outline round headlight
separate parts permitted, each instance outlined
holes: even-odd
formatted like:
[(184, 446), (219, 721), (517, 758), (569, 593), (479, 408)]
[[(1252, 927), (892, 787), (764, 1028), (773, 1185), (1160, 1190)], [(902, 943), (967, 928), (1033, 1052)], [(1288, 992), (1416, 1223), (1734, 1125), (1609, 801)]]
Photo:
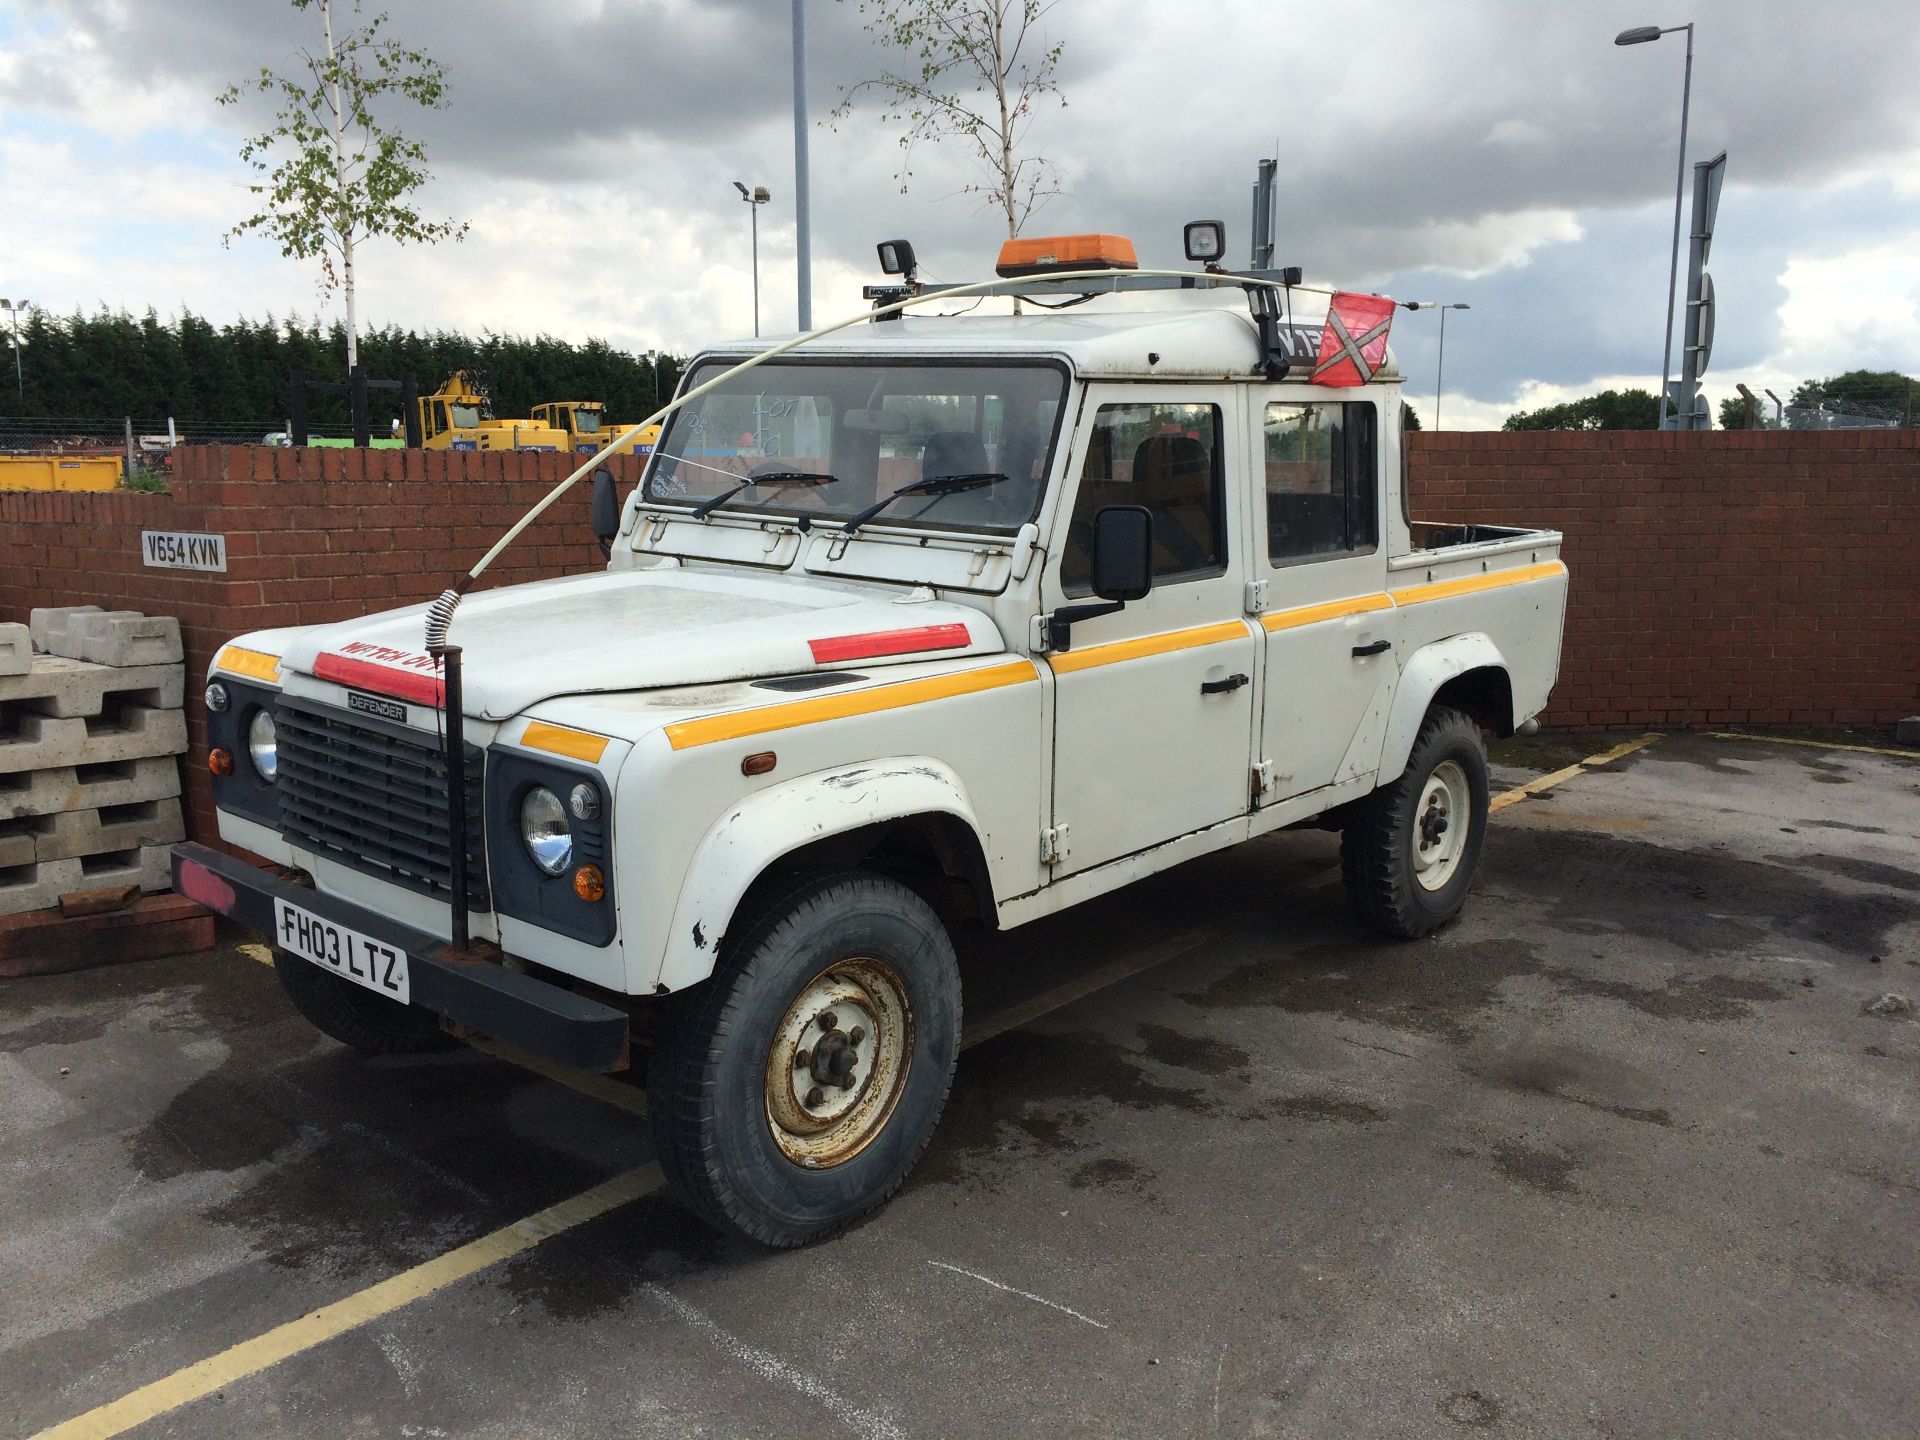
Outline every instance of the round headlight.
[(224, 684), (215, 680), (207, 685), (205, 691), (205, 705), (210, 712), (223, 713), (229, 708), (230, 700), (229, 692)]
[(247, 740), (248, 753), (254, 768), (262, 780), (272, 783), (277, 778), (277, 734), (272, 714), (264, 709), (256, 711), (249, 724)]
[(520, 813), (522, 839), (534, 863), (548, 875), (558, 875), (569, 866), (572, 852), (572, 838), (566, 812), (559, 797), (543, 786), (535, 786), (528, 791), (522, 802)]

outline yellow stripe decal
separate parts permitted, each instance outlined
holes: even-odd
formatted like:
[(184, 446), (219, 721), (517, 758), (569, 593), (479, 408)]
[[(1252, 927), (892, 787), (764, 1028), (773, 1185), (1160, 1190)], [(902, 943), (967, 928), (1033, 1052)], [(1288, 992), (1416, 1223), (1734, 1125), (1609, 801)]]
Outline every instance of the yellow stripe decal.
[(1180, 630), (1095, 646), (1049, 657), (1049, 664), (1058, 675), (1124, 661), (1220, 643), (1247, 637), (1248, 632), (1243, 622), (1232, 621)]
[(519, 741), (523, 746), (590, 762), (599, 762), (609, 743), (609, 738), (534, 720), (528, 722)]
[(1565, 564), (1556, 561), (1495, 571), (1394, 590), (1391, 595), (1396, 604), (1405, 605), (1449, 598), (1566, 574)]
[(1341, 600), (1279, 611), (1263, 615), (1260, 622), (1270, 632), (1299, 627), (1349, 615), (1393, 608), (1394, 600), (1384, 592)]
[(280, 666), (279, 657), (229, 644), (221, 650), (215, 662), (215, 669), (262, 680), (277, 684), (280, 680)]
[(1003, 687), (1038, 679), (1031, 661), (1020, 661), (871, 688), (864, 690), (756, 708), (676, 723), (665, 727), (670, 745), (677, 750), (842, 718), (879, 712)]

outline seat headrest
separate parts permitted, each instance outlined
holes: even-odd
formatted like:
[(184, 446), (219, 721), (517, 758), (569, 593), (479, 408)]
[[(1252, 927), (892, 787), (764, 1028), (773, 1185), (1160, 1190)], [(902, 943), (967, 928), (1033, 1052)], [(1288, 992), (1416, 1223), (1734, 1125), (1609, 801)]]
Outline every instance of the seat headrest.
[(922, 477), (952, 474), (983, 473), (990, 469), (983, 443), (971, 430), (930, 433), (923, 446), (921, 460)]
[(1205, 497), (1211, 486), (1211, 471), (1206, 448), (1199, 440), (1184, 434), (1152, 435), (1139, 444), (1134, 454), (1133, 478), (1141, 503), (1151, 504)]

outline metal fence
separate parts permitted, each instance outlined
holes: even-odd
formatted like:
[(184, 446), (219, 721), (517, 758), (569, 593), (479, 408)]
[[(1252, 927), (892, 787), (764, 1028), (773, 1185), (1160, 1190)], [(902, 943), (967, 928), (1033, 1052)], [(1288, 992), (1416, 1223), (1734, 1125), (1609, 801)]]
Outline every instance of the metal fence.
[[(97, 417), (0, 417), (0, 453), (126, 453), (130, 446), (135, 456), (163, 456), (179, 445), (202, 443), (235, 444), (283, 443), (289, 425), (286, 419), (223, 421), (179, 421), (168, 418)], [(350, 437), (350, 426), (309, 426), (309, 434), (329, 438)]]
[(1914, 421), (1904, 406), (1828, 400), (1814, 406), (1788, 406), (1783, 410), (1786, 428), (1800, 430), (1872, 429), (1896, 429), (1911, 425)]

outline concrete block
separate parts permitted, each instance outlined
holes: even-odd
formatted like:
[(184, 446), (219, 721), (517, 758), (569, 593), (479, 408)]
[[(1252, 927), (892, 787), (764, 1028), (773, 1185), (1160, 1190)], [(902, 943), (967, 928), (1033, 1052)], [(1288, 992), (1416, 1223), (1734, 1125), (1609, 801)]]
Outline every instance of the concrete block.
[(184, 712), (129, 705), (97, 718), (52, 718), (24, 712), (12, 716), (10, 724), (0, 720), (0, 776), (55, 767), (87, 765), (159, 755), (178, 755), (188, 747)]
[(171, 754), (131, 760), (0, 774), (0, 821), (106, 807), (124, 806), (146, 801), (177, 797), (182, 793), (179, 763)]
[(140, 611), (102, 611), (95, 607), (73, 614), (66, 625), (56, 634), (51, 635), (49, 649), (51, 653), (75, 659), (84, 659), (83, 651), (88, 635), (94, 633), (104, 633), (104, 624), (111, 619), (134, 619), (143, 618)]
[(35, 649), (42, 652), (58, 653), (55, 641), (63, 637), (79, 615), (100, 613), (100, 607), (92, 605), (35, 608), (30, 611), (29, 626), (31, 642)]
[(171, 888), (170, 850), (161, 845), (86, 857), (54, 860), (0, 870), (0, 915), (17, 914), (56, 905), (62, 894), (135, 885), (149, 893)]
[(129, 617), (115, 615), (104, 617), (88, 617), (82, 621), (81, 659), (94, 663), (116, 667), (139, 666), (180, 662), (184, 656), (177, 618), (137, 615)]
[(172, 797), (99, 808), (0, 820), (0, 868), (171, 844), (185, 838), (180, 799)]
[(1920, 747), (1920, 715), (1904, 718), (1897, 722), (1895, 729), (1895, 739), (1901, 745)]
[(0, 624), (0, 677), (26, 675), (32, 667), (33, 655), (29, 626), (15, 622)]
[(0, 725), (13, 711), (22, 710), (57, 718), (98, 716), (111, 705), (138, 703), (157, 709), (178, 709), (184, 701), (184, 665), (179, 663), (114, 667), (53, 655), (37, 655), (27, 674), (0, 677)]

